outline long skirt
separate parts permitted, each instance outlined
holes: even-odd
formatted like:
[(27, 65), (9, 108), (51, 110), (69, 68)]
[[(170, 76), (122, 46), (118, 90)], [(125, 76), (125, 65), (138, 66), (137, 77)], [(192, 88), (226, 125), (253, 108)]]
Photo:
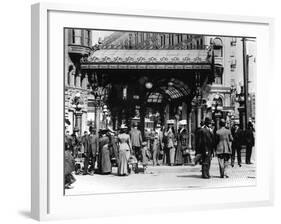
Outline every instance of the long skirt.
[(101, 151), (101, 172), (105, 174), (110, 173), (111, 173), (112, 169), (110, 155), (110, 151), (108, 147), (103, 147)]
[(118, 167), (118, 175), (128, 175), (128, 165), (129, 151), (124, 150), (120, 150), (119, 152)]
[(174, 165), (175, 161), (175, 148), (173, 147), (172, 146), (169, 150), (169, 156), (170, 162), (169, 160), (170, 164), (170, 165)]
[(181, 145), (178, 145), (177, 150), (176, 148), (175, 163), (177, 165), (182, 165), (184, 162), (183, 154)]

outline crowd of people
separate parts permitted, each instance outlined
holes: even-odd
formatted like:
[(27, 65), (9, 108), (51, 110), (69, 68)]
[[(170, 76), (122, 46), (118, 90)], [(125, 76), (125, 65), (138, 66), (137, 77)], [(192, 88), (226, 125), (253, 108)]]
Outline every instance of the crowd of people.
[(220, 178), (229, 178), (229, 174), (230, 160), (231, 162), (231, 166), (234, 167), (235, 158), (237, 153), (237, 158), (239, 167), (241, 167), (241, 149), (244, 144), (246, 147), (246, 155), (245, 164), (252, 164), (251, 160), (252, 148), (255, 143), (254, 132), (254, 128), (251, 122), (248, 123), (246, 130), (242, 130), (238, 122), (236, 122), (232, 127), (226, 126), (226, 122), (223, 118), (219, 122), (219, 126), (218, 130), (211, 127), (211, 119), (206, 118), (204, 122), (201, 126), (196, 132), (196, 152), (195, 163), (200, 160), (202, 165), (202, 178), (207, 179), (211, 177), (210, 172), (211, 161), (214, 156), (217, 156), (219, 165)]
[(178, 130), (175, 132), (173, 120), (168, 120), (166, 126), (156, 125), (155, 129), (149, 132), (145, 130), (144, 137), (135, 122), (130, 129), (124, 123), (115, 131), (110, 128), (100, 130), (98, 135), (93, 127), (89, 127), (89, 134), (86, 130), (82, 136), (78, 136), (77, 132), (71, 135), (66, 130), (65, 139), (65, 188), (71, 188), (71, 184), (75, 182), (75, 177), (72, 175), (73, 171), (77, 175), (111, 174), (113, 166), (117, 166), (117, 175), (122, 176), (127, 176), (132, 172), (137, 173), (141, 170), (145, 173), (148, 165), (156, 166), (165, 165), (170, 165), (168, 166), (191, 164), (195, 165), (199, 162), (202, 166), (202, 178), (210, 178), (210, 171), (211, 160), (215, 155), (218, 157), (220, 174), (221, 178), (228, 177), (228, 173), (229, 159), (234, 167), (235, 156), (237, 153), (238, 165), (241, 166), (241, 147), (245, 144), (247, 148), (246, 153), (246, 164), (250, 164), (251, 152), (254, 142), (253, 126), (249, 123), (247, 131), (243, 131), (236, 122), (231, 128), (227, 127), (224, 119), (220, 119), (220, 128), (216, 131), (211, 125), (211, 119), (207, 118), (195, 132), (195, 146), (196, 154), (195, 158), (191, 158), (188, 143), (188, 133), (186, 127), (187, 123), (185, 119), (178, 122)]

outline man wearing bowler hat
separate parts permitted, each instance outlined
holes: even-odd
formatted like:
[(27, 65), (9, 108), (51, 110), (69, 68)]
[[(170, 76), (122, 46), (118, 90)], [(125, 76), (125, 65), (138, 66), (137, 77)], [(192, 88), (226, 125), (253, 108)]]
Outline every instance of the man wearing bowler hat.
[(201, 155), (202, 165), (202, 178), (207, 179), (211, 178), (210, 177), (210, 173), (209, 172), (211, 163), (211, 159), (213, 154), (214, 148), (214, 137), (213, 132), (212, 132), (210, 127), (211, 123), (211, 119), (207, 117), (206, 116), (204, 123), (204, 124), (200, 130), (198, 130), (198, 150)]

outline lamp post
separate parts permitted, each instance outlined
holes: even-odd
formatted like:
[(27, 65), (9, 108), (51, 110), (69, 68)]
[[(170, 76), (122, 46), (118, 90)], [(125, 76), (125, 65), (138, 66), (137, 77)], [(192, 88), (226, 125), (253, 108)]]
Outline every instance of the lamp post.
[(76, 93), (72, 101), (72, 106), (74, 110), (75, 120), (75, 126), (73, 128), (73, 133), (78, 132), (79, 132), (80, 135), (81, 133), (81, 121), (82, 111), (81, 111), (83, 106), (83, 102), (82, 102), (80, 93), (78, 93), (80, 92)]
[(236, 96), (236, 100), (239, 104), (239, 109), (238, 107), (239, 115), (239, 122), (242, 127), (243, 130), (247, 129), (246, 128), (247, 123), (246, 118), (246, 110), (245, 97), (244, 88), (242, 85), (241, 88), (240, 93), (237, 93)]
[(222, 111), (223, 107), (222, 107), (220, 99), (218, 94), (216, 94), (214, 98), (213, 105), (212, 110), (213, 108), (213, 113), (216, 123), (216, 130), (220, 129), (219, 128), (219, 120), (221, 119), (222, 115)]
[(103, 122), (105, 123), (105, 127), (107, 130), (108, 124), (108, 119), (107, 119), (109, 114), (108, 111), (107, 107), (105, 104), (103, 107), (103, 112), (102, 110), (103, 114)]
[(96, 134), (98, 135), (100, 127), (100, 111), (101, 109), (104, 105), (104, 99), (106, 92), (104, 87), (94, 86), (96, 87), (92, 87), (93, 89), (92, 94), (94, 97), (93, 101), (95, 109), (95, 120)]

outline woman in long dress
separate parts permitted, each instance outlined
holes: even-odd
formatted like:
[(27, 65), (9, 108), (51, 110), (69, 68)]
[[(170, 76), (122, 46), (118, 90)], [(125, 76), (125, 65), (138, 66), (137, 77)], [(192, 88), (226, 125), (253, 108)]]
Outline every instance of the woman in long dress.
[(119, 150), (118, 169), (118, 175), (122, 176), (127, 175), (128, 175), (129, 171), (128, 164), (128, 160), (130, 156), (131, 151), (130, 136), (126, 133), (127, 129), (128, 128), (124, 125), (121, 125), (120, 132), (119, 136), (118, 134)]
[(99, 139), (100, 157), (101, 155), (100, 162), (100, 170), (102, 174), (108, 174), (112, 172), (112, 168), (110, 156), (109, 138), (110, 137), (106, 136), (106, 133), (102, 133), (102, 135), (100, 139)]
[(175, 161), (175, 133), (173, 127), (169, 127), (167, 132), (165, 134), (167, 137), (167, 147), (169, 154), (169, 165), (172, 166), (174, 165)]

